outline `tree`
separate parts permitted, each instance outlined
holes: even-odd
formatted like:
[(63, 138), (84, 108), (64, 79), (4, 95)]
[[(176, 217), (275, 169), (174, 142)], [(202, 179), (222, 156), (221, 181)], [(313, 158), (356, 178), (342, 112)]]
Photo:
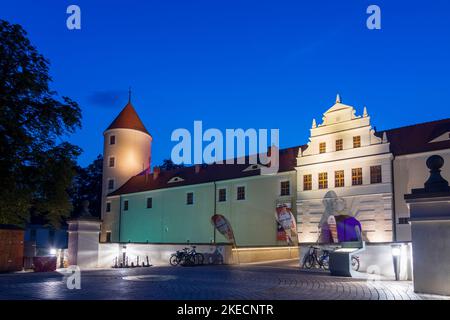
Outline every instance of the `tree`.
[(30, 218), (30, 213), (42, 217), (49, 225), (58, 226), (62, 218), (67, 217), (72, 209), (67, 192), (69, 186), (75, 173), (75, 160), (82, 150), (62, 139), (81, 126), (81, 111), (77, 103), (66, 97), (59, 98), (58, 94), (50, 89), (49, 63), (29, 41), (23, 28), (19, 25), (0, 20), (0, 191), (0, 223), (25, 224)]
[(185, 167), (184, 166), (184, 164), (176, 164), (170, 159), (165, 159), (164, 158), (162, 166), (161, 164), (160, 167), (163, 170), (171, 170), (181, 168)]
[(73, 207), (73, 216), (76, 217), (79, 213), (82, 207), (82, 203), (85, 199), (89, 201), (89, 209), (92, 216), (99, 217), (101, 216), (102, 179), (103, 161), (103, 155), (98, 155), (96, 159), (89, 165), (85, 168), (77, 167), (77, 173), (74, 178), (72, 189), (70, 191)]

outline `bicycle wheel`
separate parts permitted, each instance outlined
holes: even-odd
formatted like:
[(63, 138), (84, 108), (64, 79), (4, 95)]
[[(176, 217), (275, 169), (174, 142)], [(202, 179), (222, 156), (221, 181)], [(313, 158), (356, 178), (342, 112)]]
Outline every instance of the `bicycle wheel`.
[(329, 270), (329, 256), (326, 256), (322, 258), (321, 264), (324, 270)]
[(357, 271), (358, 271), (360, 267), (360, 263), (358, 259), (352, 256), (351, 260), (351, 264), (352, 270)]
[(195, 253), (194, 258), (195, 264), (198, 265), (202, 265), (204, 261), (204, 257), (203, 254), (199, 253)]
[(191, 266), (195, 264), (195, 262), (193, 256), (189, 254), (186, 254), (182, 257), (180, 265), (181, 264), (183, 266)]
[(314, 260), (315, 260), (313, 255), (309, 255), (305, 257), (304, 263), (304, 267), (308, 269), (310, 269), (314, 266), (315, 262)]
[(173, 256), (172, 254), (169, 260), (170, 264), (170, 265), (175, 266), (177, 266), (179, 263), (180, 262), (177, 256), (178, 255), (173, 254)]

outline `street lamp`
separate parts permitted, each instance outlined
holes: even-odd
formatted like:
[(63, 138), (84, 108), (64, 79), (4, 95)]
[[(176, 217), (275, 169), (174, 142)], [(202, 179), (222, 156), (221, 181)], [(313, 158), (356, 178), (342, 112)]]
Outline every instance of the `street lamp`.
[(395, 276), (395, 280), (398, 281), (399, 279), (400, 266), (401, 254), (401, 244), (392, 244), (391, 247), (391, 251), (393, 259), (394, 270)]

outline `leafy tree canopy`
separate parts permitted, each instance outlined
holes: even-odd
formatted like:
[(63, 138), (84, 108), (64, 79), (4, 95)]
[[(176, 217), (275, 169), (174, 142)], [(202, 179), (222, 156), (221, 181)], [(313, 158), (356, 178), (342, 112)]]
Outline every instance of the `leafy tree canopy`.
[(81, 111), (77, 103), (66, 97), (60, 97), (48, 87), (52, 80), (49, 74), (49, 63), (30, 42), (24, 29), (19, 25), (0, 20), (0, 191), (0, 223), (23, 224), (30, 220), (30, 215), (42, 217), (49, 225), (58, 226), (62, 219), (70, 214), (71, 204), (67, 190), (75, 173), (75, 160), (81, 151), (78, 147), (63, 141), (64, 137), (81, 127)]

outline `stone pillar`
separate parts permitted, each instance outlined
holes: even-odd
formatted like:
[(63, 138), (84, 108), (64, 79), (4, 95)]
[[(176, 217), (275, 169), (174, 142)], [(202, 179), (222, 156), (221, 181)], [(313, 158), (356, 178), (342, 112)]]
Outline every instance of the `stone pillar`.
[(99, 237), (101, 221), (94, 218), (85, 218), (87, 217), (68, 221), (68, 255), (69, 265), (76, 265), (83, 269), (83, 268), (87, 269), (96, 268), (98, 264), (99, 244)]
[(427, 159), (426, 164), (430, 171), (430, 177), (425, 183), (424, 188), (418, 189), (413, 189), (411, 193), (404, 196), (410, 210), (411, 229), (413, 258), (413, 270), (414, 292), (434, 294), (450, 295), (450, 188), (448, 183), (440, 174), (441, 169), (444, 164), (443, 158), (437, 155), (433, 155)]

